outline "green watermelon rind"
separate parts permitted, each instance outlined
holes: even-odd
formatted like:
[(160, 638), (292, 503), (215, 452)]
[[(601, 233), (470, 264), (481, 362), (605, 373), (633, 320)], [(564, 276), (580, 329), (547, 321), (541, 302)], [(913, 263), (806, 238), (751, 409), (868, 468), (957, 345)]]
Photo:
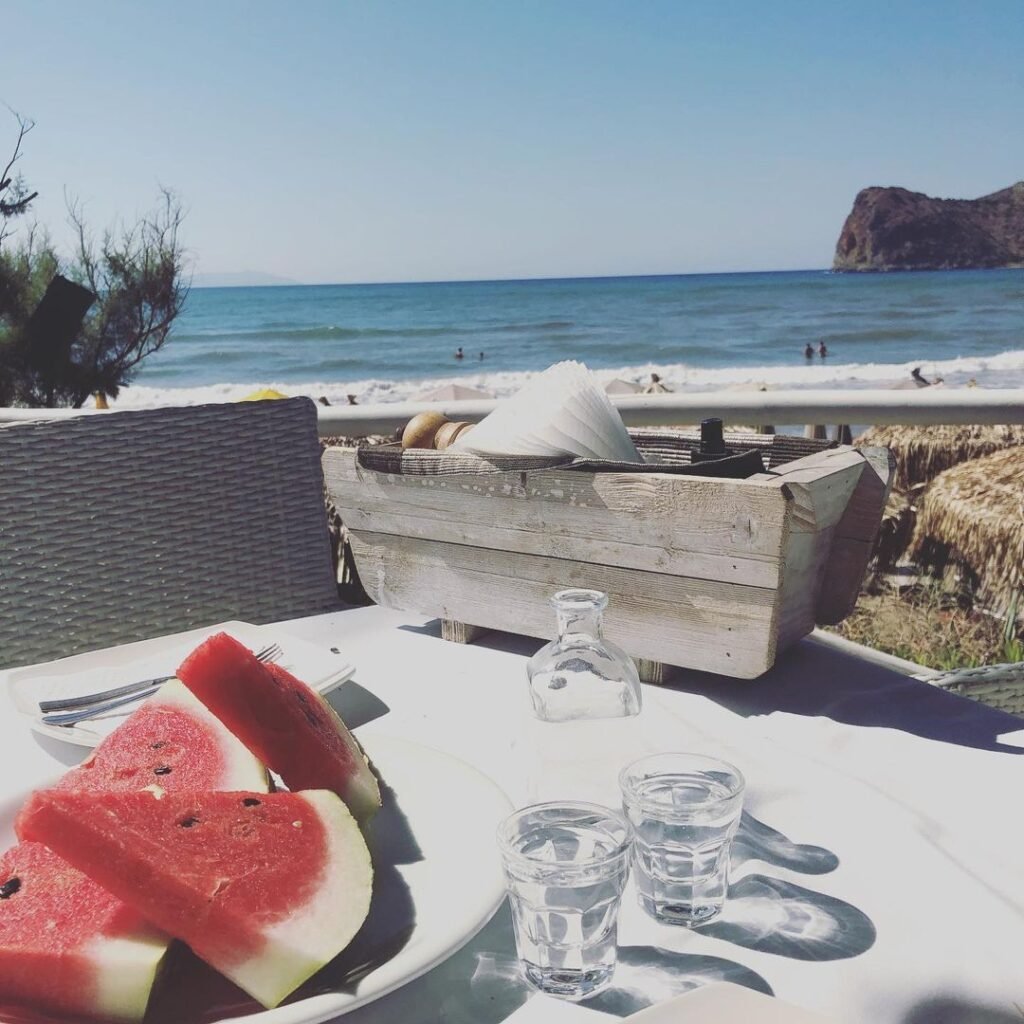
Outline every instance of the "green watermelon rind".
[[(308, 803), (323, 824), (328, 841), (328, 851), (322, 877), (323, 885), (314, 898), (292, 916), (270, 927), (267, 932), (267, 946), (262, 954), (233, 968), (228, 977), (269, 1009), (274, 1007), (346, 948), (358, 932), (369, 911), (373, 880), (371, 856), (356, 820), (344, 803), (330, 790), (310, 790), (296, 794)], [(330, 943), (317, 945), (318, 936), (331, 935)]]

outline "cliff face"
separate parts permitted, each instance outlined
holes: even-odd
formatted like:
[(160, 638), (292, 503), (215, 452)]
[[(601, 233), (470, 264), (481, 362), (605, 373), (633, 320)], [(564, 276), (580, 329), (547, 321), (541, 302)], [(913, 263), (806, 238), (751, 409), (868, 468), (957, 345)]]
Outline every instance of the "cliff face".
[(836, 271), (877, 271), (986, 268), (1024, 266), (1024, 180), (1004, 190), (973, 200), (938, 199), (896, 187), (871, 187), (860, 191), (838, 239), (833, 265)]

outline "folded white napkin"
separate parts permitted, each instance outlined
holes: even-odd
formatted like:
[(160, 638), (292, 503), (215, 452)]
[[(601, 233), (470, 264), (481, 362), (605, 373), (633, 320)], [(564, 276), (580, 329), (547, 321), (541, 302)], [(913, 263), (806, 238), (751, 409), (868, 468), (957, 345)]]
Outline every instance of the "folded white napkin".
[(529, 381), (516, 394), (501, 402), (493, 412), (471, 430), (464, 433), (449, 449), (484, 455), (506, 456), (529, 455), (546, 456), (569, 455), (602, 460), (636, 462), (642, 461), (625, 428), (622, 419), (606, 394), (583, 363), (567, 361), (552, 366)]

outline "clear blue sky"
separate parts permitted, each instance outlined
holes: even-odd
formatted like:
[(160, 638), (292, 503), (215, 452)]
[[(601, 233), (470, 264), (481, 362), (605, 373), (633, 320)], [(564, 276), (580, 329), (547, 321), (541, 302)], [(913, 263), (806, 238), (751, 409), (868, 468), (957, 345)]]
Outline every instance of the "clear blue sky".
[[(20, 168), (41, 192), (36, 216), (64, 240), (64, 189), (80, 197), (97, 226), (147, 209), (161, 182), (179, 191), (189, 211), (185, 236), (199, 272), (255, 270), (312, 282), (631, 274), (824, 267), (856, 191), (867, 185), (899, 185), (941, 196), (975, 197), (1024, 179), (1024, 2), (1020, 0), (809, 2), (563, 2), (339, 2), (54, 2), (25, 0), (5, 6), (0, 100), (37, 121)], [(13, 136), (14, 121), (0, 119), (0, 142)]]

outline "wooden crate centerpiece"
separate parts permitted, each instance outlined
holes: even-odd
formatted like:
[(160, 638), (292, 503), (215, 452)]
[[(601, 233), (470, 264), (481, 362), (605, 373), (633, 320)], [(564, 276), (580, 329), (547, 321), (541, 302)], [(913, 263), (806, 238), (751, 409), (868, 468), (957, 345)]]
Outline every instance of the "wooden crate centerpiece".
[(757, 448), (764, 470), (742, 480), (686, 474), (698, 438), (693, 432), (632, 431), (635, 444), (649, 464), (643, 472), (545, 460), (511, 462), (443, 452), (403, 451), (397, 446), (326, 449), (323, 460), (328, 491), (346, 526), (362, 585), (377, 604), (445, 619), (448, 635), (466, 637), (466, 625), (550, 638), (556, 621), (548, 600), (558, 590), (574, 586), (608, 593), (605, 633), (658, 678), (657, 666), (677, 666), (744, 678), (758, 677), (772, 666), (778, 654), (819, 625), (839, 622), (852, 610), (872, 551), (892, 476), (892, 461), (887, 449), (858, 449), (779, 435), (726, 434), (731, 451)]

